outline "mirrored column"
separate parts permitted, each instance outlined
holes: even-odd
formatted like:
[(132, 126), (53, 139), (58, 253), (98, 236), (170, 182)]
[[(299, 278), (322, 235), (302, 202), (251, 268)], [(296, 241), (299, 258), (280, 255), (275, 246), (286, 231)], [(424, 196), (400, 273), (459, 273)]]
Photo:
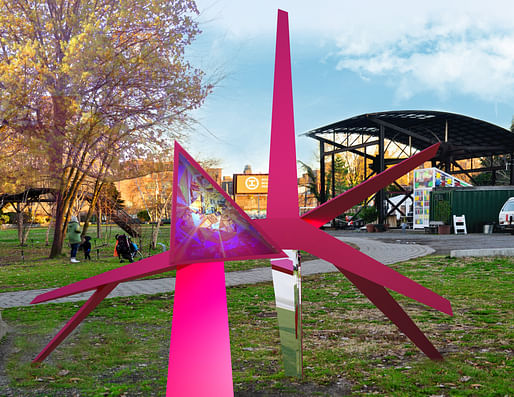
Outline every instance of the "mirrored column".
[(285, 374), (289, 376), (294, 376), (301, 377), (303, 373), (302, 364), (302, 333), (301, 310), (301, 263), (299, 251), (295, 250), (283, 250), (288, 255), (288, 259), (272, 259), (271, 262), (277, 314), (282, 352)]

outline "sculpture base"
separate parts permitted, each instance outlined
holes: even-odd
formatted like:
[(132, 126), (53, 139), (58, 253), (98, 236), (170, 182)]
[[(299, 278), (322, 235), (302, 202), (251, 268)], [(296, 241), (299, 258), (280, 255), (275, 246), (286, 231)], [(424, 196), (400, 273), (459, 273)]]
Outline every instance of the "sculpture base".
[(218, 396), (233, 396), (233, 389), (228, 319), (224, 269), (224, 262), (213, 262), (187, 265), (177, 269), (170, 347), (167, 388), (166, 396), (208, 396), (214, 393)]

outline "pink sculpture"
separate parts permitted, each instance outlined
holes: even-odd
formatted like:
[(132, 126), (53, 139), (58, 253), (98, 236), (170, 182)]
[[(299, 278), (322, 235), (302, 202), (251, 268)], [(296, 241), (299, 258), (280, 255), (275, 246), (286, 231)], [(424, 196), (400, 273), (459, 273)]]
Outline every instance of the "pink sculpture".
[(296, 250), (301, 249), (332, 263), (422, 350), (430, 359), (442, 359), (441, 355), (387, 291), (391, 289), (447, 314), (452, 314), (450, 302), (433, 292), (318, 229), (320, 226), (434, 156), (439, 148), (437, 144), (394, 166), (300, 217), (298, 207), (291, 71), (287, 13), (279, 9), (278, 18), (271, 140), (269, 188), (267, 219), (252, 221), (177, 144), (175, 153), (174, 176), (174, 204), (171, 237), (171, 250), (40, 295), (31, 303), (38, 303), (90, 290), (97, 290), (83, 306), (33, 361), (41, 362), (119, 283), (177, 268), (177, 275), (168, 374), (167, 395), (189, 396), (206, 395), (233, 395), (229, 338), (223, 268), (223, 261), (245, 258), (265, 257), (270, 258), (286, 257), (279, 251), (286, 249)]

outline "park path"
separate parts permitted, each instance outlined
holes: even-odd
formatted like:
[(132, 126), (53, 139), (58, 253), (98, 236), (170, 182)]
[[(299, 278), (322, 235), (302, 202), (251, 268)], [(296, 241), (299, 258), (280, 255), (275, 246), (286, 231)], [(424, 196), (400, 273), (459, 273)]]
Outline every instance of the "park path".
[[(401, 244), (387, 243), (365, 238), (347, 237), (337, 237), (343, 241), (357, 245), (363, 253), (385, 264), (390, 264), (430, 254), (436, 251), (427, 245), (409, 244)], [(175, 289), (175, 278), (164, 278), (162, 279), (133, 281), (119, 284), (108, 297), (120, 297), (171, 292)], [(272, 273), (269, 267), (241, 271), (229, 272), (225, 274), (227, 286), (232, 286), (272, 281)], [(23, 306), (29, 306), (31, 302), (36, 296), (56, 288), (0, 293), (0, 309)], [(337, 272), (335, 266), (323, 260), (318, 259), (302, 262), (302, 276), (320, 273)], [(83, 301), (89, 298), (92, 292), (87, 292), (55, 300), (45, 303), (74, 302)]]

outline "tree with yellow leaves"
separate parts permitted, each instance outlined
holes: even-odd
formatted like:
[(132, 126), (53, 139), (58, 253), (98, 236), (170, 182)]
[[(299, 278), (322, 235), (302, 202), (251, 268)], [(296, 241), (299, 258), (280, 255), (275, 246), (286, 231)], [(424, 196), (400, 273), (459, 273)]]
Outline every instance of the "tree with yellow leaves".
[(172, 137), (180, 136), (176, 124), (188, 121), (188, 111), (200, 106), (212, 87), (205, 82), (204, 73), (191, 65), (184, 59), (184, 48), (191, 43), (199, 31), (195, 17), (197, 10), (193, 0), (0, 0), (0, 122), (4, 132), (22, 139), (26, 146), (45, 155), (40, 162), (41, 178), (48, 177), (58, 191), (54, 238), (50, 256), (60, 255), (66, 226), (72, 210), (72, 204), (85, 177), (93, 176), (98, 163), (109, 164), (114, 159), (125, 159), (169, 147)]

